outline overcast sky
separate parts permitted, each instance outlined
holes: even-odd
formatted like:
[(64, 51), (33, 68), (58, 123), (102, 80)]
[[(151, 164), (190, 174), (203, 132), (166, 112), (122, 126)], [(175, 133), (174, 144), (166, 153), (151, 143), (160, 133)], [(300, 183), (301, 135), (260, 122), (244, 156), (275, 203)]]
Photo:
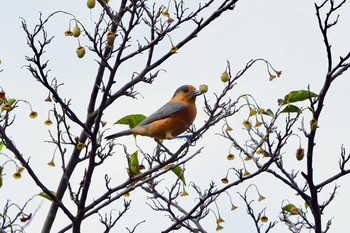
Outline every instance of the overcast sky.
[[(124, 129), (122, 126), (112, 126), (113, 122), (126, 114), (137, 113), (149, 114), (165, 103), (170, 98), (177, 87), (187, 83), (198, 87), (201, 83), (209, 86), (208, 98), (213, 98), (213, 93), (221, 91), (223, 84), (219, 79), (226, 66), (226, 61), (230, 62), (233, 73), (239, 72), (250, 59), (263, 58), (271, 62), (277, 70), (283, 70), (282, 77), (270, 82), (264, 63), (257, 64), (239, 81), (232, 98), (236, 98), (242, 94), (251, 93), (263, 108), (277, 109), (277, 99), (285, 96), (289, 91), (309, 88), (315, 92), (320, 92), (326, 72), (326, 54), (312, 1), (251, 0), (239, 2), (234, 10), (226, 13), (185, 46), (160, 67), (164, 70), (152, 86), (142, 84), (138, 89), (144, 96), (136, 100), (124, 99), (114, 105), (106, 112), (105, 119), (113, 132)], [(0, 75), (0, 84), (9, 97), (28, 100), (39, 113), (37, 120), (27, 119), (27, 106), (21, 105), (23, 109), (17, 114), (16, 121), (9, 131), (16, 144), (26, 157), (31, 157), (31, 163), (34, 169), (49, 187), (54, 190), (61, 172), (59, 166), (53, 168), (46, 165), (50, 160), (54, 150), (53, 146), (42, 141), (49, 139), (47, 127), (43, 125), (51, 105), (43, 101), (48, 93), (34, 80), (23, 66), (27, 64), (23, 56), (31, 53), (27, 47), (24, 33), (20, 26), (20, 17), (26, 19), (29, 26), (33, 27), (38, 20), (39, 10), (46, 16), (57, 9), (70, 12), (93, 29), (90, 14), (83, 1), (46, 1), (28, 0), (19, 2), (3, 1), (0, 10), (0, 26), (2, 33), (0, 40), (0, 69), (5, 69)], [(48, 47), (47, 56), (50, 60), (51, 75), (65, 84), (60, 91), (67, 98), (72, 98), (72, 106), (80, 115), (84, 117), (88, 94), (91, 88), (97, 65), (91, 52), (87, 52), (86, 57), (79, 59), (74, 56), (77, 43), (74, 39), (65, 37), (64, 33), (68, 28), (69, 15), (58, 15), (47, 27), (49, 34), (55, 36), (54, 42)], [(334, 84), (325, 103), (325, 109), (319, 123), (320, 129), (317, 137), (315, 169), (318, 182), (336, 171), (341, 146), (350, 146), (348, 134), (350, 113), (348, 108), (349, 90), (349, 73), (345, 73)], [(214, 134), (220, 131), (220, 126), (210, 131), (208, 137), (199, 141), (193, 151), (205, 145), (203, 152), (186, 166), (187, 179), (195, 181), (205, 189), (213, 179), (221, 187), (220, 179), (224, 177), (229, 165), (225, 159), (231, 144)], [(268, 204), (266, 215), (272, 220), (277, 220), (282, 200), (290, 200), (302, 206), (303, 202), (278, 181), (271, 182), (271, 176), (264, 175), (254, 181), (263, 195), (267, 198), (265, 203), (257, 204), (257, 211)], [(225, 220), (223, 232), (254, 232), (251, 221), (237, 192), (243, 192), (248, 183), (230, 191), (232, 197), (239, 207), (237, 211), (231, 213), (228, 207), (228, 200), (220, 200), (218, 204), (221, 210), (221, 215)], [(344, 178), (336, 182), (341, 185), (335, 200), (326, 211), (324, 222), (328, 218), (335, 217), (330, 232), (344, 232), (348, 229), (349, 187), (350, 178)], [(27, 178), (13, 180), (10, 171), (4, 179), (4, 185), (0, 192), (0, 209), (7, 197), (20, 204), (40, 190)], [(340, 11), (339, 24), (331, 31), (330, 38), (336, 59), (350, 50), (350, 6), (347, 2)], [(139, 215), (129, 214), (120, 226), (118, 232), (126, 232), (125, 226), (132, 228), (134, 224), (144, 219), (142, 215), (152, 214), (140, 193), (134, 193), (131, 197)], [(39, 232), (49, 207), (48, 201), (42, 201), (42, 205), (32, 223), (27, 227), (27, 232)], [(153, 219), (148, 219), (142, 226), (142, 232), (158, 232), (166, 226), (159, 223), (164, 217), (162, 213), (157, 213)], [(289, 168), (305, 169), (305, 161), (299, 162), (294, 159), (294, 148), (298, 147), (298, 140), (291, 140), (289, 154), (293, 159), (287, 159)], [(114, 175), (125, 174), (125, 158), (115, 158), (115, 163), (104, 164), (114, 171)], [(205, 114), (202, 109), (203, 101), (200, 96), (197, 102), (198, 114), (195, 124), (199, 129), (205, 119)], [(239, 115), (229, 121), (240, 136), (244, 116)], [(140, 138), (138, 142), (151, 152), (154, 145), (152, 139)], [(215, 220), (212, 215), (205, 222), (209, 232), (215, 232)], [(97, 232), (101, 229), (99, 225), (86, 224), (83, 232)], [(287, 232), (287, 228), (281, 223), (273, 232)], [(180, 145), (181, 141), (166, 142), (170, 149)], [(127, 76), (133, 72), (134, 67), (131, 63), (124, 71)], [(132, 151), (132, 137), (121, 138), (123, 143), (129, 143)], [(98, 10), (94, 9), (91, 14), (93, 20), (98, 19)], [(29, 206), (33, 209), (41, 202), (39, 198)], [(243, 166), (238, 159), (232, 166)], [(60, 223), (52, 232), (60, 230)], [(301, 143), (306, 148), (306, 139)], [(87, 40), (82, 39), (82, 44), (86, 44)], [(193, 199), (189, 198), (187, 202), (192, 203)], [(119, 202), (114, 208), (121, 207)], [(4, 161), (0, 157), (0, 164)]]

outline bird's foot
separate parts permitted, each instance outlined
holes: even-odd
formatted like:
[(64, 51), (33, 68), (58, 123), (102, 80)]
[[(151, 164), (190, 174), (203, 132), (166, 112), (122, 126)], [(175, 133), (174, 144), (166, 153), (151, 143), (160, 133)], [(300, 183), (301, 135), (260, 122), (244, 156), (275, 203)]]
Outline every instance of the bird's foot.
[(163, 140), (155, 139), (155, 140), (157, 143), (157, 150), (159, 150), (159, 152), (164, 152), (169, 154), (172, 155), (172, 154), (168, 148), (164, 146), (162, 142), (163, 142)]
[(191, 143), (190, 138), (192, 135), (193, 134), (186, 134), (182, 135), (179, 135), (174, 138), (180, 138), (178, 139), (185, 138), (187, 141), (188, 146), (191, 146), (195, 143)]

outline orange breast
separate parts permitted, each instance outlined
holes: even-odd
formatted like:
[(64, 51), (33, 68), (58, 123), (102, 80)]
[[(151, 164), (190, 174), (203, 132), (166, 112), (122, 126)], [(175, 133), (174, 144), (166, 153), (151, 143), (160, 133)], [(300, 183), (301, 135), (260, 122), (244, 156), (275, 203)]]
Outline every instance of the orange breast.
[(153, 137), (157, 139), (170, 139), (184, 132), (193, 122), (196, 116), (196, 107), (194, 103), (190, 103), (185, 109), (185, 110), (173, 116), (153, 122), (150, 125), (148, 129), (149, 136)]

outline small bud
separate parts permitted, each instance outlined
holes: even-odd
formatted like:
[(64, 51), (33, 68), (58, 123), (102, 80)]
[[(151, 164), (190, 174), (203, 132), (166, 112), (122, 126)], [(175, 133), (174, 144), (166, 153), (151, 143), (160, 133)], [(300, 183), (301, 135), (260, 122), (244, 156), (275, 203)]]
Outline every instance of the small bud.
[(208, 90), (208, 85), (202, 84), (204, 85), (200, 85), (199, 87), (199, 91), (202, 93), (206, 93)]
[(234, 160), (235, 157), (234, 154), (231, 154), (227, 155), (227, 160)]
[(238, 207), (233, 204), (231, 204), (231, 211), (233, 211), (237, 209)]
[(165, 9), (161, 14), (163, 15), (161, 16), (168, 17), (169, 19), (170, 15), (168, 11), (168, 9)]
[(224, 229), (223, 228), (221, 225), (217, 224), (216, 231), (220, 231)]
[(251, 124), (248, 120), (244, 120), (246, 121), (243, 121), (243, 124), (245, 128), (250, 129), (251, 128)]
[(225, 83), (226, 82), (229, 80), (229, 76), (227, 72), (228, 71), (224, 71), (221, 75), (221, 81)]
[(79, 46), (76, 51), (76, 53), (78, 57), (79, 58), (83, 58), (85, 54), (85, 52), (86, 52), (84, 47), (83, 46)]
[(73, 36), (73, 32), (69, 30), (65, 31), (65, 36)]
[(269, 81), (271, 81), (277, 77), (278, 76), (270, 74)]
[(219, 224), (225, 222), (221, 217), (220, 215), (217, 219), (217, 224)]
[(53, 158), (51, 161), (46, 164), (51, 167), (55, 167), (55, 164)]
[(30, 112), (29, 117), (33, 119), (35, 119), (38, 115), (39, 114), (35, 111), (31, 111), (33, 112)]
[(223, 178), (222, 177), (221, 182), (224, 184), (228, 184), (229, 181), (228, 181), (227, 177)]
[(264, 196), (260, 195), (259, 194), (258, 202), (260, 202), (266, 199)]
[(79, 27), (77, 23), (76, 22), (74, 29), (73, 27), (72, 35), (75, 37), (79, 37), (81, 33), (80, 27)]
[(20, 179), (21, 177), (21, 173), (19, 173), (18, 171), (14, 173), (13, 176), (15, 179)]
[(249, 161), (252, 160), (252, 157), (248, 155), (244, 158), (245, 161)]
[(50, 92), (45, 100), (47, 102), (52, 102), (51, 96)]
[(264, 222), (268, 222), (268, 217), (266, 216), (262, 216), (260, 219), (260, 221), (266, 223)]
[(253, 116), (258, 112), (254, 109), (250, 108), (249, 115), (249, 117)]
[(48, 126), (49, 126), (53, 124), (53, 122), (49, 119), (48, 119), (43, 123)]
[(304, 149), (300, 147), (301, 148), (298, 148), (296, 152), (296, 156), (297, 160), (301, 161), (303, 159), (304, 155)]
[(96, 0), (87, 0), (87, 7), (90, 9), (94, 8), (96, 4)]
[(185, 196), (189, 196), (189, 195), (185, 189), (184, 187), (183, 190), (181, 194), (180, 195), (180, 196), (185, 197)]
[(177, 47), (173, 45), (171, 49), (170, 48), (170, 53), (175, 53), (179, 50), (178, 49)]
[(250, 176), (252, 174), (246, 170), (245, 171), (243, 174), (244, 177)]
[(256, 121), (255, 126), (256, 128), (260, 127), (263, 123), (259, 121)]
[(317, 120), (313, 118), (313, 119), (310, 120), (310, 129), (311, 131), (315, 131), (317, 128)]
[(233, 129), (227, 124), (226, 123), (226, 127), (225, 131), (228, 132), (232, 131)]
[(13, 177), (16, 179), (20, 179), (21, 177), (21, 175), (25, 169), (24, 167), (19, 167), (15, 173), (14, 172)]
[(257, 151), (256, 153), (259, 155), (262, 154), (262, 156), (265, 152), (265, 151), (261, 146)]
[(115, 37), (115, 33), (111, 32), (108, 32), (107, 35), (107, 45), (109, 46), (113, 46), (114, 42), (116, 35)]
[(260, 114), (266, 113), (264, 109), (262, 108), (258, 108), (257, 113)]
[(85, 148), (85, 144), (81, 142), (78, 142), (77, 146), (76, 144), (76, 149), (79, 150), (81, 150)]
[(169, 17), (167, 20), (167, 23), (170, 24), (175, 21), (173, 20), (175, 19), (173, 19)]
[(25, 169), (24, 167), (19, 167), (18, 170), (18, 172), (22, 174)]

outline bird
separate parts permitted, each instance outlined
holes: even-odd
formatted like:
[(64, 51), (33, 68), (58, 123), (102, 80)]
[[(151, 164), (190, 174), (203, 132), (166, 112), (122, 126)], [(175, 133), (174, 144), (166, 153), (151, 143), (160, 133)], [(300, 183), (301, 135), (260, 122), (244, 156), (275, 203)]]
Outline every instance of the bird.
[(116, 133), (105, 137), (105, 139), (109, 140), (124, 136), (133, 134), (136, 135), (146, 136), (154, 138), (157, 142), (165, 139), (172, 139), (179, 135), (188, 129), (192, 124), (196, 117), (197, 113), (196, 104), (195, 106), (196, 97), (202, 94), (202, 92), (198, 91), (194, 86), (190, 85), (184, 85), (177, 88), (177, 89), (172, 97), (166, 104), (146, 118), (136, 126), (133, 128)]

